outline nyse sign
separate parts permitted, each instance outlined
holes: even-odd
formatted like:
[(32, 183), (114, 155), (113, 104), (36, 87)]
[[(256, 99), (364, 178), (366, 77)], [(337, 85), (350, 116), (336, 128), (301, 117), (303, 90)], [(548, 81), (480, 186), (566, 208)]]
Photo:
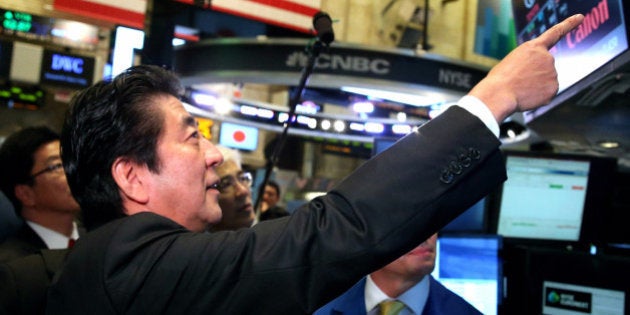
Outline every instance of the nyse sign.
[(60, 53), (48, 51), (45, 51), (43, 57), (41, 78), (40, 79), (41, 83), (64, 86), (74, 88), (83, 88), (92, 84), (94, 73), (94, 58)]

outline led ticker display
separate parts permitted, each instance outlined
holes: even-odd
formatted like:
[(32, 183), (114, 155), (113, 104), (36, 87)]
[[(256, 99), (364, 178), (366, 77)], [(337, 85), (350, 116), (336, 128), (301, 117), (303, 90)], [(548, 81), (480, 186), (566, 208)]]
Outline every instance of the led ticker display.
[(9, 108), (35, 110), (43, 105), (45, 93), (41, 89), (32, 87), (22, 87), (11, 85), (2, 85), (0, 88), (0, 104)]
[(37, 16), (22, 12), (6, 10), (0, 9), (0, 33), (8, 36), (12, 36), (63, 45), (84, 49), (94, 49), (99, 42), (98, 27), (84, 23), (62, 19)]

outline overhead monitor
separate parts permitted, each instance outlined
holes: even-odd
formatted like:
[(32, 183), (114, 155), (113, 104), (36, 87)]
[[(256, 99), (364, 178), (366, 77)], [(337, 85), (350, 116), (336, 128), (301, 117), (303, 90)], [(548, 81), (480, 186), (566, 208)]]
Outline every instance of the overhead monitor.
[(432, 275), (443, 285), (463, 298), (485, 315), (496, 315), (501, 303), (503, 279), (502, 274), (502, 260), (500, 256), (500, 250), (502, 246), (502, 238), (496, 235), (461, 235), (440, 235), (437, 242), (436, 264)]
[(611, 178), (616, 170), (616, 160), (612, 158), (598, 157), (593, 156), (513, 151), (506, 151), (506, 166), (508, 179), (504, 183), (498, 196), (497, 207), (493, 217), (493, 225), (496, 229), (496, 233), (506, 238), (506, 242), (513, 240), (517, 242), (540, 241), (569, 243), (588, 242), (595, 242), (600, 238), (602, 217), (610, 204), (610, 190), (607, 186), (607, 180)]
[(226, 122), (221, 122), (219, 144), (232, 148), (247, 151), (255, 151), (258, 145), (258, 129), (254, 127), (237, 124)]
[[(558, 75), (560, 95), (547, 106), (538, 109), (524, 114), (525, 122), (530, 121), (577, 93), (592, 86), (603, 77), (614, 71), (621, 65), (613, 61), (619, 58), (623, 54), (630, 55), (628, 41), (628, 4), (621, 0), (533, 0), (529, 1), (519, 0), (512, 0), (512, 5), (518, 45), (538, 36), (559, 22), (572, 15), (582, 13), (585, 17), (583, 24), (565, 36), (550, 50), (555, 58)], [(621, 59), (628, 59), (629, 56)]]

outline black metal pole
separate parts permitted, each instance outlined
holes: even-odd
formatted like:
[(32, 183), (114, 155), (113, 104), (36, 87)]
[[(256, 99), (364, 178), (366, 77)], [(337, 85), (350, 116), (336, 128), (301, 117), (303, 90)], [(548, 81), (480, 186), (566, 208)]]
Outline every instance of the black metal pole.
[(295, 121), (296, 116), (295, 112), (297, 105), (301, 99), (305, 87), (309, 77), (312, 73), (317, 59), (324, 45), (324, 44), (321, 40), (317, 39), (308, 51), (309, 55), (308, 62), (302, 70), (299, 84), (293, 93), (289, 101), (289, 114), (287, 119), (283, 124), (283, 129), (279, 141), (277, 141), (272, 154), (266, 164), (266, 168), (264, 177), (258, 189), (258, 195), (254, 207), (256, 213), (256, 217), (259, 218), (261, 211), (260, 206), (265, 187), (269, 179), (274, 167), (277, 163), (287, 137), (289, 128)]

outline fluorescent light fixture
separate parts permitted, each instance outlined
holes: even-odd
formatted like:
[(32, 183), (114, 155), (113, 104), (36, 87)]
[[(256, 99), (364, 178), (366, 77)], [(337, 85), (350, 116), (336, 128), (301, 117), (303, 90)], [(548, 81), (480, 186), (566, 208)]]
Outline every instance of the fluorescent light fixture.
[(173, 38), (172, 41), (172, 46), (180, 46), (185, 44), (187, 42), (183, 39), (177, 38)]
[(326, 131), (330, 129), (332, 125), (331, 121), (326, 119), (325, 119), (321, 121), (321, 128)]
[(382, 99), (415, 106), (422, 107), (444, 102), (445, 100), (436, 96), (432, 97), (419, 95), (397, 92), (382, 90), (368, 88), (352, 87), (341, 87), (341, 90), (346, 92), (364, 95), (376, 99)]
[(346, 127), (344, 122), (340, 120), (336, 120), (333, 125), (334, 130), (338, 132), (342, 132), (344, 131)]
[(257, 112), (257, 116), (263, 118), (270, 119), (274, 117), (274, 112), (271, 110), (262, 108), (258, 108)]
[(354, 111), (358, 113), (372, 113), (374, 110), (374, 104), (371, 102), (365, 101), (361, 101), (363, 102), (355, 102), (352, 106)]
[(396, 134), (403, 134), (403, 135), (407, 134), (411, 132), (412, 128), (411, 126), (402, 124), (394, 124), (392, 127), (392, 132)]
[(278, 117), (278, 121), (279, 123), (283, 123), (287, 121), (289, 117), (288, 113), (279, 113)]
[(247, 116), (257, 116), (258, 110), (258, 108), (251, 106), (245, 105), (241, 105), (240, 108), (240, 113)]
[(350, 130), (359, 131), (361, 132), (365, 130), (365, 125), (361, 123), (360, 123), (353, 122), (349, 124), (349, 128)]
[(296, 112), (298, 112), (308, 114), (316, 114), (318, 111), (318, 105), (311, 101), (305, 101), (300, 104), (296, 104)]
[(205, 94), (206, 93), (193, 92), (192, 94), (192, 98), (194, 102), (198, 105), (202, 105), (207, 106), (209, 107), (214, 105), (217, 101), (217, 97), (213, 95)]
[(219, 98), (216, 103), (215, 106), (215, 111), (219, 114), (224, 115), (228, 113), (232, 110), (233, 103), (229, 100), (225, 98)]
[(382, 123), (370, 122), (366, 122), (365, 125), (365, 131), (371, 133), (382, 133), (384, 130), (384, 126)]

